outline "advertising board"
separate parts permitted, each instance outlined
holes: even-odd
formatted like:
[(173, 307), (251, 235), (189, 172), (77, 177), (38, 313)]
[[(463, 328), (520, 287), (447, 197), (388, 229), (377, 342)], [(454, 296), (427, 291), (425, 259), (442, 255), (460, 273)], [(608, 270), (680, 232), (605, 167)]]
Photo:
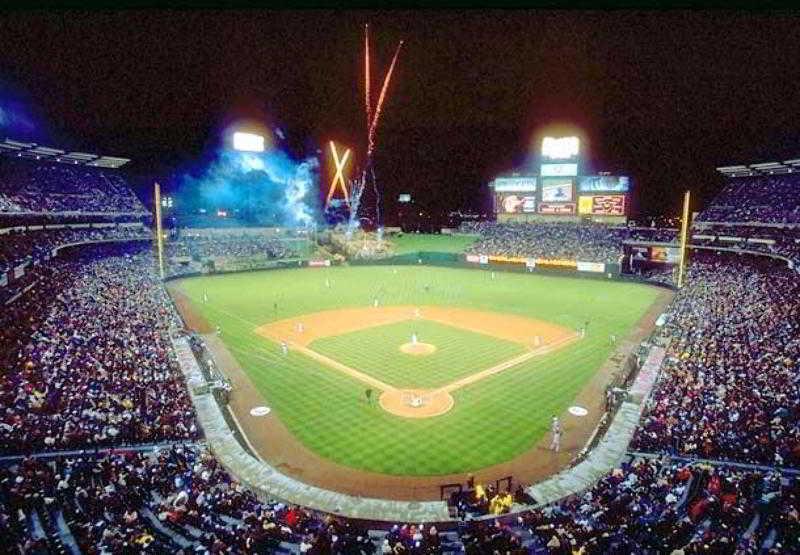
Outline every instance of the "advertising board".
[(538, 213), (542, 214), (561, 215), (570, 215), (575, 214), (576, 207), (575, 203), (543, 203), (545, 202), (539, 204)]

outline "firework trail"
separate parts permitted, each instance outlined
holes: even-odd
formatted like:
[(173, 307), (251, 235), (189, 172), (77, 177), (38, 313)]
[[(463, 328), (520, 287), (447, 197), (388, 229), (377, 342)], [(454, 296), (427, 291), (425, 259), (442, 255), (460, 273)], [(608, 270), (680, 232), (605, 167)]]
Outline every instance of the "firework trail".
[(368, 25), (367, 23), (365, 26), (365, 105), (367, 125), (367, 131), (370, 128), (372, 119), (371, 104), (370, 77), (370, 59)]
[(375, 134), (382, 110), (382, 108), (391, 78), (402, 46), (404, 41), (400, 40), (385, 78), (383, 84), (378, 100), (373, 118), (369, 128), (368, 139), (368, 144), (367, 159), (370, 159), (375, 147), (375, 142), (374, 140)]

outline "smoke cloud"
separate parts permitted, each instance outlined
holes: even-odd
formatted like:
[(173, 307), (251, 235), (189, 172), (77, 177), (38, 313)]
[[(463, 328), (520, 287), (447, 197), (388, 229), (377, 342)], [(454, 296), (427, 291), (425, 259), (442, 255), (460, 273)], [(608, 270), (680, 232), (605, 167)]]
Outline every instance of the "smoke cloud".
[(212, 160), (196, 175), (183, 175), (179, 190), (184, 197), (190, 197), (200, 206), (212, 209), (224, 209), (237, 212), (242, 218), (261, 225), (304, 226), (311, 224), (317, 219), (319, 212), (319, 161), (315, 156), (298, 161), (279, 149), (275, 148), (262, 153), (242, 152), (225, 149), (218, 151)]

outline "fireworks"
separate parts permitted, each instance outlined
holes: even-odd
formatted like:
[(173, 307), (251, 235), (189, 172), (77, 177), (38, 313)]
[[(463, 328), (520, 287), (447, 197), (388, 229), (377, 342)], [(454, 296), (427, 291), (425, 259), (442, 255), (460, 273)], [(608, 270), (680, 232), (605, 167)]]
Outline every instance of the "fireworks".
[(326, 201), (326, 205), (329, 204), (338, 185), (340, 185), (344, 196), (345, 202), (349, 203), (348, 194), (343, 172), (345, 166), (348, 160), (350, 153), (350, 149), (346, 149), (341, 159), (340, 160), (334, 141), (330, 141), (329, 145), (335, 165), (335, 174), (327, 195)]
[(396, 49), (388, 71), (385, 77), (381, 91), (378, 100), (373, 118), (369, 128), (368, 137), (368, 147), (367, 158), (371, 159), (372, 152), (374, 151), (375, 143), (374, 139), (383, 106), (390, 81), (399, 56), (400, 50), (404, 42), (401, 40)]
[(367, 165), (369, 166), (371, 162), (371, 158), (375, 148), (375, 136), (388, 89), (394, 69), (396, 65), (403, 42), (401, 39), (396, 49), (389, 68), (384, 80), (374, 112), (372, 109), (370, 83), (370, 60), (369, 33), (368, 24), (365, 27), (365, 105), (367, 121)]
[(383, 108), (394, 71), (397, 64), (403, 41), (399, 42), (388, 70), (384, 78), (375, 108), (373, 109), (371, 93), (371, 73), (369, 27), (367, 23), (364, 29), (364, 102), (366, 119), (367, 141), (366, 160), (360, 178), (350, 182), (350, 189), (349, 196), (344, 175), (344, 168), (349, 156), (350, 151), (346, 150), (341, 160), (334, 144), (330, 142), (330, 148), (335, 166), (336, 172), (327, 195), (326, 204), (330, 204), (333, 195), (339, 187), (343, 190), (345, 202), (349, 205), (350, 215), (348, 225), (348, 238), (359, 225), (358, 212), (360, 207), (361, 195), (370, 181), (375, 195), (375, 224), (380, 227), (381, 216), (380, 209), (380, 197), (372, 163), (372, 157), (376, 145), (375, 138)]
[(371, 110), (370, 74), (369, 36), (369, 32), (368, 23), (365, 26), (365, 106), (367, 129), (370, 130), (372, 117)]

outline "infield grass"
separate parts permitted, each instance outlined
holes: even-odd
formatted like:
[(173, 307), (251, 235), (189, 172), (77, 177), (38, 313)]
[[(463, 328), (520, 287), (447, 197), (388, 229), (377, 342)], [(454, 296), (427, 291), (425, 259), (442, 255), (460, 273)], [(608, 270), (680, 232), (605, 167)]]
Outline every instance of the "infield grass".
[[(316, 340), (309, 346), (314, 350), (398, 388), (433, 388), (443, 386), (459, 378), (476, 373), (524, 352), (522, 345), (482, 334), (460, 329), (430, 321), (422, 320), (401, 322)], [(417, 333), (419, 341), (434, 345), (438, 350), (434, 353), (422, 357), (399, 352), (399, 346), (409, 342), (413, 333)]]
[[(487, 271), (416, 266), (364, 266), (316, 269), (278, 270), (185, 279), (178, 284), (204, 318), (223, 329), (222, 339), (274, 411), (296, 437), (317, 454), (353, 468), (400, 475), (436, 475), (472, 471), (510, 459), (530, 448), (547, 432), (550, 416), (566, 409), (609, 356), (613, 348), (609, 336), (625, 337), (656, 299), (659, 290), (645, 285), (561, 277), (497, 272), (494, 280)], [(257, 326), (276, 320), (328, 309), (370, 306), (377, 296), (383, 305), (446, 305), (515, 314), (545, 320), (574, 330), (590, 321), (587, 338), (455, 391), (453, 409), (441, 416), (425, 419), (405, 419), (364, 403), (364, 384), (295, 352), (282, 356), (279, 346), (253, 331)], [(422, 359), (411, 358), (407, 367), (386, 356), (410, 330), (401, 326), (384, 326), (358, 333), (375, 332), (366, 349), (364, 341), (346, 335), (317, 341), (322, 350), (333, 349), (341, 361), (368, 372), (381, 372), (388, 382), (402, 384), (403, 372), (420, 380), (439, 379), (419, 368)], [(483, 345), (458, 346), (466, 332), (445, 326), (432, 327), (444, 355), (451, 356), (446, 343), (454, 341), (451, 374), (468, 373), (477, 351), (488, 360), (508, 358), (508, 343), (492, 338)], [(208, 292), (209, 303), (202, 303), (203, 292)]]

